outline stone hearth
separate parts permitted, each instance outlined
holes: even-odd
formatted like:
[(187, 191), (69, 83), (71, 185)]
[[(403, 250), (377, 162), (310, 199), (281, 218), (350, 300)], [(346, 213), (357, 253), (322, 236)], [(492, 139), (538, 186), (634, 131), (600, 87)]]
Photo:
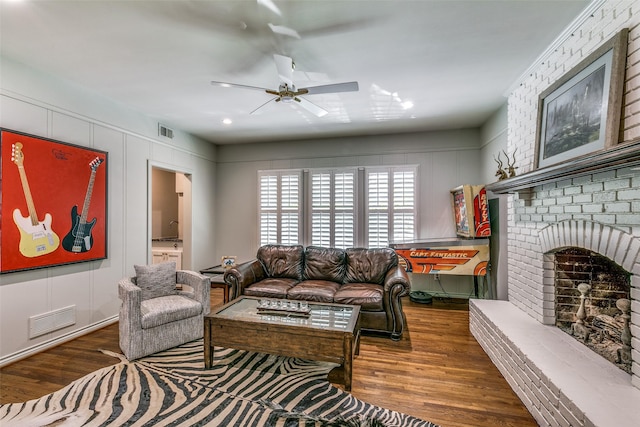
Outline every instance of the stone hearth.
[(631, 384), (630, 376), (553, 325), (543, 325), (507, 301), (485, 300), (470, 300), (470, 330), (540, 426), (635, 427), (640, 425), (640, 413), (638, 406), (640, 391)]

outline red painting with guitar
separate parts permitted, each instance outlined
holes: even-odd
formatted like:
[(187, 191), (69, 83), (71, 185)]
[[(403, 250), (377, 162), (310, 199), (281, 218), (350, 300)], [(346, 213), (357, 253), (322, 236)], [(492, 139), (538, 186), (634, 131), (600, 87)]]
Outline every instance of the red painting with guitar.
[(106, 258), (106, 197), (107, 191), (106, 152), (4, 129), (0, 129), (1, 154), (0, 257), (0, 272), (4, 273)]

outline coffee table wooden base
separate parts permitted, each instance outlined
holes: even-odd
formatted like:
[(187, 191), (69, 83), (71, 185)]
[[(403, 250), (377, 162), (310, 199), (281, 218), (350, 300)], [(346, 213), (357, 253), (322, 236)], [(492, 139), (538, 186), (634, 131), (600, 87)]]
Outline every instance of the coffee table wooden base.
[[(204, 356), (205, 368), (211, 368), (213, 364), (215, 346), (293, 357), (311, 360), (332, 362), (341, 365), (331, 377), (335, 383), (343, 384), (346, 391), (350, 391), (352, 384), (352, 370), (353, 356), (359, 354), (359, 318), (353, 332), (303, 328), (297, 326), (283, 324), (279, 325), (248, 322), (241, 320), (216, 317), (205, 317), (204, 334)], [(336, 379), (336, 372), (341, 377)]]

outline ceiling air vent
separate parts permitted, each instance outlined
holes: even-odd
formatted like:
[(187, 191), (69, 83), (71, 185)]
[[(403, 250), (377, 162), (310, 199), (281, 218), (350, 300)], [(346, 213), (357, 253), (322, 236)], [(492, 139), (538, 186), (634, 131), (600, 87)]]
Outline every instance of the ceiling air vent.
[(166, 125), (159, 124), (159, 136), (161, 136), (166, 138), (173, 139), (173, 134), (174, 134), (173, 130), (165, 126)]

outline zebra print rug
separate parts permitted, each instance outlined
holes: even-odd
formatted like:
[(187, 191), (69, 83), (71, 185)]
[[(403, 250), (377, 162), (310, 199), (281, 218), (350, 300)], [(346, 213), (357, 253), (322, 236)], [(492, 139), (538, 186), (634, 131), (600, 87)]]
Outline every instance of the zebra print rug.
[(101, 369), (78, 380), (54, 393), (22, 403), (0, 405), (0, 423), (3, 427), (70, 426), (273, 426), (329, 427), (338, 426), (353, 427), (360, 426), (437, 427), (432, 423), (366, 403), (327, 382), (327, 374), (336, 364), (318, 362), (229, 349), (217, 349), (215, 363), (211, 369), (204, 370), (202, 339), (133, 362), (129, 362), (120, 354), (105, 352), (121, 359), (121, 363)]

